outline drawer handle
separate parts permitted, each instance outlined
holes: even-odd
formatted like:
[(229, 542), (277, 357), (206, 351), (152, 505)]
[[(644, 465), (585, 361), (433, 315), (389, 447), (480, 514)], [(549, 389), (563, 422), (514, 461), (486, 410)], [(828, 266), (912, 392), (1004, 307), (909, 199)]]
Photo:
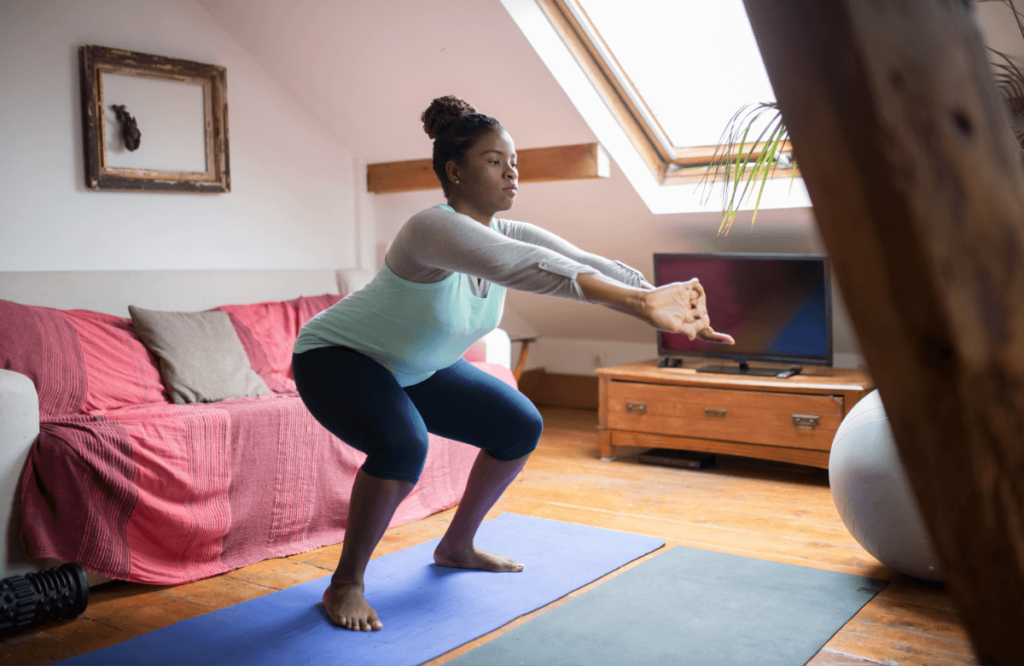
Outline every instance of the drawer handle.
[(706, 417), (723, 418), (727, 417), (727, 410), (723, 409), (717, 409), (705, 408), (704, 412)]
[(819, 416), (797, 415), (795, 414), (791, 416), (793, 424), (796, 429), (811, 430), (815, 428), (819, 425)]
[(627, 413), (643, 415), (646, 413), (647, 407), (646, 403), (640, 403), (626, 402), (626, 409)]

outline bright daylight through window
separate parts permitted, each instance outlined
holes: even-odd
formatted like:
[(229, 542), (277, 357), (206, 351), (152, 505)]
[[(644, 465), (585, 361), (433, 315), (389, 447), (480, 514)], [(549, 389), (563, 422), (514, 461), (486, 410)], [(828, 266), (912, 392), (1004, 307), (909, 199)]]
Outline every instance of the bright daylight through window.
[(741, 0), (630, 0), (578, 0), (579, 5), (672, 144), (678, 148), (716, 145), (732, 114), (748, 103), (776, 101)]

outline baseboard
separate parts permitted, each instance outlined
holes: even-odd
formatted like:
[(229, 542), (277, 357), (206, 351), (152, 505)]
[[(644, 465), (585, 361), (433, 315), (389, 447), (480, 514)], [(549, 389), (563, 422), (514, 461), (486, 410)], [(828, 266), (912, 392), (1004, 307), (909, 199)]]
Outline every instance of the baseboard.
[(528, 397), (532, 395), (536, 395), (537, 389), (546, 373), (543, 367), (523, 371), (518, 381), (519, 390)]
[(598, 380), (597, 375), (578, 375), (547, 373), (543, 367), (523, 372), (519, 381), (520, 390), (536, 405), (597, 410), (599, 405)]

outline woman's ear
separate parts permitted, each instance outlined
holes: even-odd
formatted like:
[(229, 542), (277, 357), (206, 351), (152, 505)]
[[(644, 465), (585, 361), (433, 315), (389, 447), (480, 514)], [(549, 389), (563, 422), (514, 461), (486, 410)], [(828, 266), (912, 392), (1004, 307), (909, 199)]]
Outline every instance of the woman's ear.
[(453, 161), (448, 161), (446, 165), (446, 174), (450, 182), (454, 184), (459, 184), (460, 178), (458, 165)]

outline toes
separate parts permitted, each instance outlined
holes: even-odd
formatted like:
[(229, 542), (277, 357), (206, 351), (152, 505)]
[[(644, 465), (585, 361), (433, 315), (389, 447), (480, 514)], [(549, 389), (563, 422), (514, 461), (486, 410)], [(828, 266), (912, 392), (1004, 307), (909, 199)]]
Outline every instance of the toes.
[(458, 557), (450, 555), (441, 556), (435, 552), (435, 563), (441, 566), (498, 572), (516, 572), (524, 570), (524, 565), (516, 562), (508, 556), (491, 553), (478, 549)]
[(371, 621), (358, 619), (359, 618), (346, 615), (340, 616), (329, 616), (330, 621), (337, 626), (348, 630), (357, 631), (367, 631), (371, 630)]

